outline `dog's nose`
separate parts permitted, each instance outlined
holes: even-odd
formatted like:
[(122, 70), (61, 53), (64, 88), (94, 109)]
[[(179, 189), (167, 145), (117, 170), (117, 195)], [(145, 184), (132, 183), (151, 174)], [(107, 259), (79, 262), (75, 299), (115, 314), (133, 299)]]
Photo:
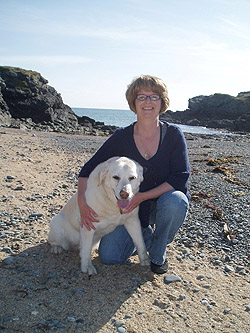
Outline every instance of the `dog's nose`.
[(120, 197), (123, 199), (127, 199), (129, 195), (129, 193), (123, 190), (121, 190), (120, 193)]

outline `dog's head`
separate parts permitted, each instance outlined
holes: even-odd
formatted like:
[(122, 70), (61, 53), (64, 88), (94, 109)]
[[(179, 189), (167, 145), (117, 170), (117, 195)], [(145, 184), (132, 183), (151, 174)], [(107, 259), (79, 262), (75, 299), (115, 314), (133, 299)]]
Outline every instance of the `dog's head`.
[(128, 158), (124, 157), (114, 157), (103, 163), (103, 167), (100, 172), (99, 177), (99, 184), (102, 184), (105, 188), (111, 200), (118, 205), (119, 208), (123, 210), (128, 207), (129, 203), (132, 198), (139, 190), (140, 183), (143, 181), (143, 168), (136, 162)]

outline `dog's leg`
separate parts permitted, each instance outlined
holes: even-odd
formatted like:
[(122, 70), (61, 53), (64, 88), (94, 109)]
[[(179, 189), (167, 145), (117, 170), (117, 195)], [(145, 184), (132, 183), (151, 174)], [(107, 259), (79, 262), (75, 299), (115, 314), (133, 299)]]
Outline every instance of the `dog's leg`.
[(80, 231), (80, 247), (81, 267), (81, 271), (85, 273), (88, 273), (88, 275), (94, 275), (98, 273), (92, 263), (91, 258), (92, 246), (94, 234), (94, 230), (91, 229), (89, 232), (84, 226)]
[(139, 219), (135, 217), (131, 218), (129, 218), (124, 225), (126, 228), (132, 239), (137, 250), (138, 255), (140, 260), (140, 264), (143, 266), (148, 266), (150, 263), (146, 250), (146, 248), (143, 237), (142, 233)]

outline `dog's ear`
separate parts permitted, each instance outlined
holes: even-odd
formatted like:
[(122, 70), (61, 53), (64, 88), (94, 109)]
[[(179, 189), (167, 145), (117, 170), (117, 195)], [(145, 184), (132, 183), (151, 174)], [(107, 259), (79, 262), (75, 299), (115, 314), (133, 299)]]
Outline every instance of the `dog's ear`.
[(99, 173), (99, 177), (98, 186), (100, 186), (105, 179), (108, 172), (108, 167), (104, 167)]
[(142, 182), (144, 178), (143, 175), (143, 167), (142, 166), (138, 164), (138, 173), (140, 184)]

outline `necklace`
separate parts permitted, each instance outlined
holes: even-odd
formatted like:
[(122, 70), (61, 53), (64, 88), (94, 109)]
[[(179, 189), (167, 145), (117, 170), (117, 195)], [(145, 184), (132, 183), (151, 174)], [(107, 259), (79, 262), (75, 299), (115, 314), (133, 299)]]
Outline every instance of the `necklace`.
[(159, 145), (159, 141), (156, 142), (155, 138), (156, 138), (159, 128), (156, 128), (155, 132), (149, 137), (147, 138), (139, 136), (137, 136), (136, 141), (137, 147), (141, 155), (147, 160), (151, 158), (155, 154), (157, 150)]

